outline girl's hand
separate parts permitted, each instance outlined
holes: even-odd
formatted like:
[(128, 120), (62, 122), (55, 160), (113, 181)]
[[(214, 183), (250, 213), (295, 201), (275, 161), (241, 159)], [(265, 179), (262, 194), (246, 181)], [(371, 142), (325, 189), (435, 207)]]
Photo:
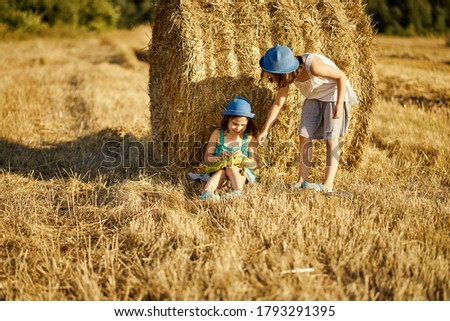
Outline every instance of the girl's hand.
[(216, 156), (211, 156), (206, 163), (213, 163), (229, 157), (230, 155), (230, 153), (223, 151), (220, 155)]
[(234, 157), (239, 156), (243, 156), (242, 151), (240, 150), (236, 150), (238, 151), (233, 152), (232, 156)]
[(223, 158), (227, 158), (231, 156), (231, 154), (229, 152), (225, 151), (224, 151), (219, 155)]

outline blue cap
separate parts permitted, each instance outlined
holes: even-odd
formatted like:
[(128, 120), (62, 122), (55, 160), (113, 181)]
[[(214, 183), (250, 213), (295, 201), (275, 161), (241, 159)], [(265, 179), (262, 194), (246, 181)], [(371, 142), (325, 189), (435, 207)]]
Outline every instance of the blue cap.
[(274, 47), (270, 48), (260, 60), (259, 63), (261, 68), (265, 71), (275, 74), (283, 74), (292, 72), (296, 70), (299, 66), (299, 62), (297, 58), (293, 54), (291, 50), (288, 47), (277, 44)]
[(222, 115), (226, 116), (245, 117), (250, 118), (254, 118), (255, 114), (251, 112), (251, 105), (249, 101), (242, 97), (238, 96), (237, 96), (231, 100), (227, 105), (227, 109), (221, 112)]

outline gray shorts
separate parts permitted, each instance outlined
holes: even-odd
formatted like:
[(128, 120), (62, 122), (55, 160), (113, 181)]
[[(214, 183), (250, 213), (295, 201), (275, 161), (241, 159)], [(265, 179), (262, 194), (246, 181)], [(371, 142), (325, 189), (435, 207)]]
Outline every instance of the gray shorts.
[(341, 137), (347, 132), (349, 126), (350, 114), (350, 105), (344, 102), (344, 108), (342, 116), (338, 119), (333, 119), (333, 110), (335, 106), (336, 102), (325, 102), (314, 99), (306, 99), (303, 106), (299, 131), (299, 135), (306, 138), (315, 139), (323, 139), (327, 140), (334, 139)]

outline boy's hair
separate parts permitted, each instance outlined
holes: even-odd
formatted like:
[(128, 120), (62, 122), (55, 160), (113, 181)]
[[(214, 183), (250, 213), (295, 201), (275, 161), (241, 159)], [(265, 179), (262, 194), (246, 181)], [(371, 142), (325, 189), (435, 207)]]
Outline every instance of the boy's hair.
[[(245, 132), (248, 132), (250, 135), (255, 136), (258, 134), (258, 130), (256, 126), (251, 118), (248, 118), (248, 121), (247, 126)], [(221, 128), (224, 132), (228, 130), (228, 126), (229, 122), (232, 118), (241, 117), (239, 116), (223, 116), (220, 126), (220, 130)]]
[[(299, 73), (299, 69), (298, 67), (295, 71), (285, 74), (274, 74), (273, 76), (269, 77), (269, 81), (276, 84), (276, 88), (277, 90), (290, 84), (295, 80)], [(303, 60), (300, 56), (296, 56), (296, 57), (299, 62), (299, 67), (303, 64)], [(263, 69), (261, 75), (261, 79), (263, 79), (265, 74)]]

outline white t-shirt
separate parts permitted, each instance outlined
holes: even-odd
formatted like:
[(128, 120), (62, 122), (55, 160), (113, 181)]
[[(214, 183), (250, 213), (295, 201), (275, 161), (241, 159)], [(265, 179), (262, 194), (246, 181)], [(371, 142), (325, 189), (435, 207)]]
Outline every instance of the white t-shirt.
[[(305, 67), (310, 78), (305, 82), (295, 81), (294, 83), (303, 95), (308, 99), (316, 99), (322, 101), (337, 101), (337, 84), (336, 80), (323, 77), (319, 77), (315, 76), (311, 73), (310, 68), (313, 58), (313, 57), (317, 57), (326, 64), (335, 68), (339, 68), (330, 59), (320, 54), (313, 53), (301, 55), (306, 58)], [(348, 80), (347, 81), (346, 92), (344, 101), (351, 105), (359, 102), (356, 95)]]

